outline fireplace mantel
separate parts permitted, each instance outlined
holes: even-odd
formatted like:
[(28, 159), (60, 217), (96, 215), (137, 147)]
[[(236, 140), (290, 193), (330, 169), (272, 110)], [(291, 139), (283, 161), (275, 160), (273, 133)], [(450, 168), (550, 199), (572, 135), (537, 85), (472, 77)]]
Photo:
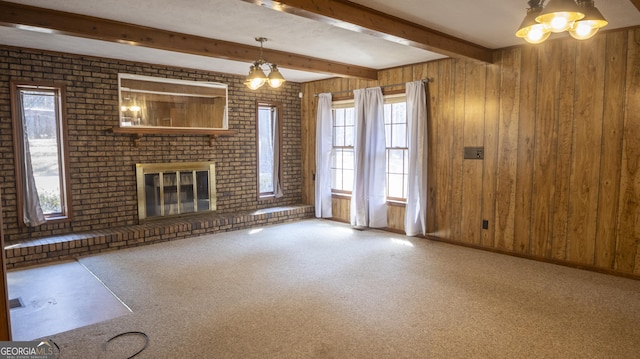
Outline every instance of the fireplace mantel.
[(222, 130), (200, 129), (174, 128), (161, 128), (157, 129), (153, 128), (129, 127), (114, 127), (109, 130), (116, 134), (127, 134), (132, 135), (132, 143), (134, 147), (139, 147), (140, 140), (142, 139), (143, 135), (204, 135), (209, 136), (209, 143), (212, 148), (216, 139), (220, 136), (233, 136), (238, 132), (234, 130)]

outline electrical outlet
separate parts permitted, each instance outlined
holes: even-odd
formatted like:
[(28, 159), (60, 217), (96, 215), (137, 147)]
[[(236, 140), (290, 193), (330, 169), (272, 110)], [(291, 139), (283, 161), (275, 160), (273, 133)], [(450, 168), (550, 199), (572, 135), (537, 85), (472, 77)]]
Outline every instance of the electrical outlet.
[(488, 229), (489, 225), (489, 221), (487, 220), (483, 220), (482, 223), (482, 229)]

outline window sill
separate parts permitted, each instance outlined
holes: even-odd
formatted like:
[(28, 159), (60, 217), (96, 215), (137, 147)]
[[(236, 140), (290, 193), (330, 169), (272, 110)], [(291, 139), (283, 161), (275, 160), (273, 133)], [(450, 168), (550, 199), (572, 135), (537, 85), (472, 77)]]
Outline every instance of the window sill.
[(332, 193), (332, 198), (347, 199), (351, 199), (351, 194), (349, 193)]
[(406, 207), (406, 201), (391, 200), (387, 200), (387, 205), (398, 207)]
[[(406, 201), (392, 200), (387, 199), (389, 200), (386, 201), (387, 205), (399, 207), (405, 207), (406, 205)], [(351, 194), (343, 193), (332, 193), (332, 198), (341, 199), (351, 199)]]
[(47, 222), (51, 222), (66, 221), (71, 220), (71, 218), (70, 216), (60, 215), (57, 215), (53, 216), (45, 216), (45, 218)]
[[(73, 219), (71, 216), (59, 215), (55, 215), (49, 216), (45, 215), (45, 222), (40, 226), (45, 226), (50, 224), (59, 223), (69, 222)], [(20, 220), (21, 225), (25, 227), (30, 227), (26, 224), (25, 224), (23, 220)]]
[(260, 194), (257, 199), (258, 199), (258, 201), (266, 202), (269, 201), (275, 201), (276, 199), (275, 194)]

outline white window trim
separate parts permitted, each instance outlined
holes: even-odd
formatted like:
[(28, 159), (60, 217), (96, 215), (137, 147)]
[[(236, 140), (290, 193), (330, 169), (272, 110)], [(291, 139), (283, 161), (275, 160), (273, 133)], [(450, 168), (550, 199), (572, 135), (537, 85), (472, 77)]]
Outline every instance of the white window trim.
[[(397, 94), (391, 94), (383, 96), (384, 100), (384, 104), (399, 103), (406, 102), (406, 93), (399, 93)], [(332, 110), (337, 109), (341, 109), (353, 107), (355, 106), (355, 99), (348, 99), (346, 100), (340, 100), (332, 102)], [(332, 197), (345, 198), (351, 198), (351, 192), (349, 191), (337, 190), (332, 187)], [(406, 204), (406, 198), (401, 200), (394, 198), (389, 199), (387, 196), (387, 202), (398, 205), (402, 205)], [(388, 191), (388, 187), (386, 190)]]

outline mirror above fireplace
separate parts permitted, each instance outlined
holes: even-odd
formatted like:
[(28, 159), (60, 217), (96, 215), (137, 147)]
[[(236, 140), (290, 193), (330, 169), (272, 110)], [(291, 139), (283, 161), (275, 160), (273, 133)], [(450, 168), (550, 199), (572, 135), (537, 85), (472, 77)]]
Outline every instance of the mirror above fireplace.
[(120, 128), (161, 129), (177, 130), (182, 129), (188, 132), (194, 130), (228, 130), (227, 109), (228, 85), (220, 83), (182, 80), (127, 74), (118, 74), (119, 94)]

